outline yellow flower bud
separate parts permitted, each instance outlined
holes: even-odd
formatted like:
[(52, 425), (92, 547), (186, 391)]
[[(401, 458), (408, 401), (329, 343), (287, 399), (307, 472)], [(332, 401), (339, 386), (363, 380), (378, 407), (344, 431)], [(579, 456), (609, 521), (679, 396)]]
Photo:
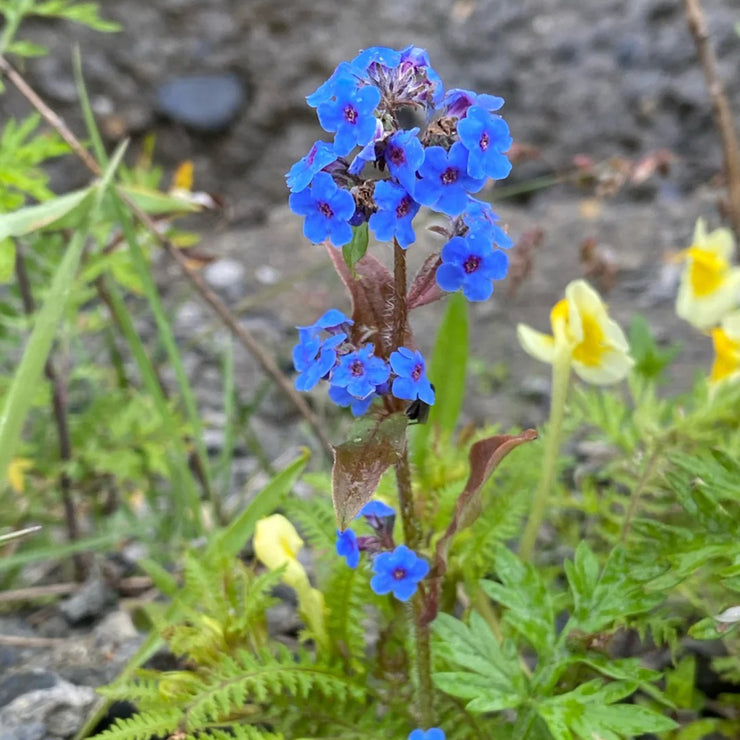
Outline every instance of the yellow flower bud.
[(609, 318), (606, 307), (597, 292), (584, 280), (575, 280), (567, 286), (564, 299), (558, 302), (551, 311), (552, 336), (544, 334), (522, 324), (517, 327), (518, 339), (524, 350), (537, 359), (553, 365), (557, 356), (568, 359), (575, 372), (585, 381), (596, 384), (611, 384), (622, 380), (635, 362), (629, 354), (629, 346), (623, 332), (617, 323)]
[(692, 245), (680, 255), (686, 261), (676, 302), (676, 313), (698, 329), (706, 329), (717, 324), (723, 315), (735, 307), (740, 299), (740, 267), (733, 267), (731, 262), (735, 249), (734, 237), (729, 229), (719, 228), (707, 234), (704, 219), (697, 219)]

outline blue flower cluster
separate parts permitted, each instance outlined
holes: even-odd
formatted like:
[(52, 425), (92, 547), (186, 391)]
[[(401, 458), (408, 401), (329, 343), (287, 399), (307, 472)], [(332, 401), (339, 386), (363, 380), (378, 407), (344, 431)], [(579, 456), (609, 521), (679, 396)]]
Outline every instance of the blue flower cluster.
[[(422, 204), (449, 218), (448, 242), (441, 252), (436, 277), (439, 288), (450, 293), (461, 289), (470, 301), (486, 300), (493, 293), (493, 282), (505, 277), (509, 260), (500, 249), (512, 246), (489, 205), (473, 197), (489, 179), (500, 180), (508, 176), (511, 166), (506, 154), (513, 143), (505, 120), (498, 113), (504, 99), (461, 89), (445, 90), (438, 74), (432, 69), (426, 50), (411, 46), (399, 51), (384, 47), (370, 47), (350, 62), (342, 62), (328, 80), (306, 99), (315, 108), (322, 129), (334, 135), (332, 143), (320, 141), (287, 173), (291, 209), (304, 218), (304, 235), (315, 243), (327, 240), (337, 248), (351, 242), (354, 227), (366, 221), (379, 242), (395, 240), (404, 250), (417, 240), (412, 223)], [(401, 127), (399, 111), (404, 108), (422, 111), (426, 129)], [(374, 176), (363, 175), (371, 164)]]
[(374, 346), (371, 342), (356, 348), (347, 333), (354, 322), (337, 309), (330, 309), (312, 325), (298, 327), (299, 341), (293, 351), (293, 361), (298, 374), (295, 383), (296, 390), (309, 391), (323, 378), (329, 381), (329, 397), (340, 407), (350, 407), (353, 415), (358, 416), (365, 413), (374, 399), (390, 392), (397, 398), (407, 400), (419, 399), (430, 405), (434, 404), (435, 396), (434, 391), (426, 375), (425, 362), (421, 353), (404, 347), (392, 352), (388, 361), (374, 355)]
[(420, 729), (416, 729), (411, 732), (407, 740), (445, 740), (445, 733), (439, 728), (431, 728), (425, 732)]
[(395, 519), (395, 509), (380, 501), (371, 501), (362, 508), (356, 518), (364, 517), (374, 531), (374, 535), (358, 537), (352, 530), (337, 531), (336, 553), (345, 558), (350, 568), (357, 568), (362, 550), (373, 556), (373, 577), (370, 584), (374, 592), (380, 595), (391, 593), (401, 601), (407, 601), (416, 591), (418, 583), (429, 573), (429, 564), (405, 545), (396, 547), (393, 538), (393, 527)]

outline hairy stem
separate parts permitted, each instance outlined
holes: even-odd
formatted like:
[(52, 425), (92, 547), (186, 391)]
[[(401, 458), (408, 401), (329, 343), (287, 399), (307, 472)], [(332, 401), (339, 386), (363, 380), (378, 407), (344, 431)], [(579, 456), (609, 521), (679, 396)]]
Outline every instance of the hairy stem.
[(736, 236), (740, 237), (740, 148), (729, 103), (717, 69), (717, 61), (713, 48), (710, 43), (705, 18), (699, 0), (683, 0), (689, 29), (692, 34), (709, 93), (714, 115), (715, 125), (721, 137), (729, 198), (729, 209), (732, 226)]
[[(67, 388), (63, 376), (56, 372), (51, 356), (46, 361), (44, 369), (45, 375), (51, 386), (52, 392), (52, 409), (57, 433), (60, 457), (63, 462), (69, 462), (72, 458), (72, 451), (67, 412)], [(72, 482), (67, 472), (62, 470), (59, 477), (59, 483), (68, 537), (71, 542), (79, 539), (80, 533), (72, 490)], [(24, 311), (29, 316), (35, 312), (36, 307), (21, 245), (18, 243), (16, 251), (16, 275)], [(77, 580), (84, 580), (87, 570), (85, 559), (80, 552), (72, 556)]]
[(620, 541), (624, 545), (630, 532), (633, 520), (643, 493), (651, 476), (659, 455), (657, 447), (650, 454), (632, 493), (630, 497), (630, 501), (621, 532)]
[(552, 391), (550, 415), (545, 443), (545, 450), (541, 475), (520, 545), (519, 556), (526, 561), (531, 559), (539, 531), (544, 518), (550, 493), (555, 483), (565, 407), (570, 374), (570, 356), (567, 351), (561, 350), (556, 352), (553, 364), (552, 379)]
[[(434, 724), (433, 699), (433, 690), (431, 672), (430, 628), (424, 619), (424, 597), (418, 591), (413, 600), (413, 620), (416, 670), (418, 682), (417, 694), (418, 720), (423, 728), (427, 729)], [(404, 538), (406, 545), (413, 550), (419, 550), (423, 540), (421, 524), (416, 513), (408, 453), (409, 448), (405, 447), (395, 466), (395, 470)], [(397, 348), (404, 344), (408, 312), (406, 295), (407, 287), (406, 253), (394, 239), (394, 284), (393, 347)]]

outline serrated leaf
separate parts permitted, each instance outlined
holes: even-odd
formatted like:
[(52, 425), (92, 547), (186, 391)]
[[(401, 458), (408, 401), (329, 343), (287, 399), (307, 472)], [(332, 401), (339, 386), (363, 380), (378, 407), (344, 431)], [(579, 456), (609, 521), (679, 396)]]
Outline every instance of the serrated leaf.
[(356, 268), (357, 263), (365, 256), (368, 246), (369, 237), (368, 236), (368, 223), (364, 222), (359, 226), (354, 227), (351, 241), (342, 247), (342, 254), (345, 262), (353, 277), (357, 277)]
[(504, 618), (507, 623), (534, 647), (538, 654), (539, 660), (546, 660), (552, 653), (555, 642), (555, 611), (551, 596), (535, 567), (522, 561), (506, 547), (502, 546), (498, 549), (496, 557), (496, 573), (502, 582), (482, 581), (481, 586), (488, 596), (506, 608)]
[(344, 530), (359, 511), (371, 498), (385, 470), (397, 461), (405, 446), (405, 432), (408, 420), (403, 413), (397, 413), (380, 420), (362, 420), (357, 423), (348, 441), (334, 448), (334, 462), (332, 472), (332, 497), (338, 528)]

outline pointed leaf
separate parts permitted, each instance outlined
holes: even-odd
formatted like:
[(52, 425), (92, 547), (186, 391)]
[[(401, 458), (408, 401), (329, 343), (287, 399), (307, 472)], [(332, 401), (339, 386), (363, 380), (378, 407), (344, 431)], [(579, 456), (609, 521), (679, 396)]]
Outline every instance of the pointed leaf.
[(94, 189), (89, 187), (84, 189), (72, 192), (37, 205), (30, 206), (8, 213), (0, 215), (0, 239), (22, 236), (40, 230), (53, 224), (69, 214), (81, 205), (91, 194)]
[(353, 233), (352, 240), (347, 244), (342, 247), (342, 254), (345, 262), (353, 277), (357, 277), (356, 268), (357, 263), (365, 256), (368, 245), (368, 223), (365, 222), (359, 226), (353, 228)]
[(441, 263), (441, 258), (438, 252), (429, 256), (425, 261), (417, 273), (413, 280), (407, 295), (408, 311), (438, 300), (447, 295), (438, 285), (436, 281), (436, 273), (437, 269)]
[(405, 432), (408, 420), (403, 413), (397, 413), (380, 420), (363, 420), (357, 427), (357, 432), (351, 435), (350, 440), (334, 448), (334, 462), (332, 474), (332, 495), (338, 527), (343, 530), (360, 510), (370, 499), (375, 491), (382, 475), (389, 466), (395, 464), (404, 448), (405, 442)]

